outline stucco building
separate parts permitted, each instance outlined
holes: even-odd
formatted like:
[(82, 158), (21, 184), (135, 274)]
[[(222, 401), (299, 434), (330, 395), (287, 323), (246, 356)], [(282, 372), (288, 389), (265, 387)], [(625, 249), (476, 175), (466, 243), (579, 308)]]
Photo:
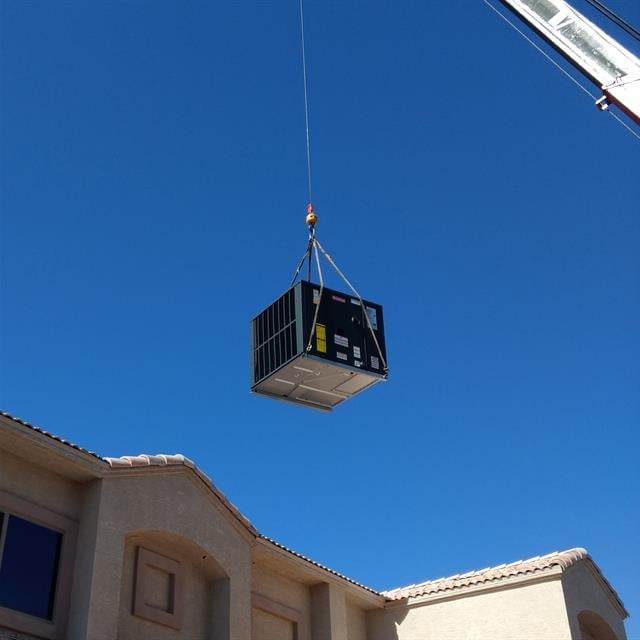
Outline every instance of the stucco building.
[(628, 615), (618, 595), (584, 549), (575, 549), (384, 592), (376, 592), (261, 535), (192, 462), (180, 455), (101, 457), (3, 412), (0, 416), (0, 639), (128, 640), (145, 638), (178, 640), (626, 640), (623, 620)]

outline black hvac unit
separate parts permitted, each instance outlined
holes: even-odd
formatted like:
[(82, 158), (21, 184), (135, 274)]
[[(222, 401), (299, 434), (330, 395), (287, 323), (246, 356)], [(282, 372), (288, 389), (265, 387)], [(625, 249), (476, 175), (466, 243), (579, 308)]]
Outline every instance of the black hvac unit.
[(251, 388), (253, 392), (278, 399), (328, 410), (378, 382), (386, 379), (386, 356), (382, 307), (378, 304), (360, 300), (350, 295), (326, 288), (301, 280), (292, 287), (251, 321)]

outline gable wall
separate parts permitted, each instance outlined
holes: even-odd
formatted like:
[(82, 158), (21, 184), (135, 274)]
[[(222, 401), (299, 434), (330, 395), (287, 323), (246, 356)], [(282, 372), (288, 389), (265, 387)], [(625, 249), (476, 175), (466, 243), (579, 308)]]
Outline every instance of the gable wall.
[[(83, 619), (76, 619), (69, 640), (80, 640), (88, 636), (94, 640), (127, 640), (149, 635), (148, 625), (156, 629), (152, 637), (197, 640), (215, 637), (250, 640), (250, 621), (246, 613), (250, 610), (251, 567), (250, 540), (232, 522), (232, 518), (193, 474), (185, 468), (175, 470), (109, 476), (102, 480), (100, 490), (95, 496), (99, 503), (95, 516), (97, 520), (93, 533), (79, 552), (91, 570), (79, 577), (82, 581), (76, 592), (77, 600), (71, 604), (77, 606)], [(194, 628), (183, 625), (179, 635), (155, 622), (141, 622), (133, 617), (131, 591), (135, 575), (133, 564), (137, 546), (150, 547), (183, 566), (185, 582), (184, 590), (194, 616), (201, 617), (203, 607), (219, 598), (227, 602), (215, 607), (227, 608), (227, 620), (193, 622)], [(229, 579), (223, 584), (217, 584), (214, 579), (217, 572)], [(209, 560), (215, 563), (216, 569), (207, 574), (206, 564)], [(168, 542), (165, 547), (157, 548), (159, 534)], [(86, 607), (79, 602), (84, 597)]]
[(369, 640), (521, 640), (525, 638), (539, 640), (571, 640), (560, 579), (535, 583), (494, 591), (477, 592), (472, 595), (433, 602), (428, 601), (414, 606), (390, 605), (382, 612), (370, 612), (368, 622)]
[(567, 569), (563, 576), (562, 581), (567, 610), (574, 640), (582, 640), (578, 620), (578, 616), (581, 611), (585, 610), (594, 612), (604, 619), (619, 640), (627, 640), (623, 620), (608, 594), (585, 561)]

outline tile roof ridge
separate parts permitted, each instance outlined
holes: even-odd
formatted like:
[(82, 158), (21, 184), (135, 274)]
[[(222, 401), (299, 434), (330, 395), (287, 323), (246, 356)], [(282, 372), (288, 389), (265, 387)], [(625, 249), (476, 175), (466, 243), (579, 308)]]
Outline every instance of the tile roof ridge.
[(192, 468), (196, 467), (195, 463), (190, 459), (182, 454), (178, 453), (172, 454), (146, 454), (143, 453), (135, 455), (127, 455), (116, 457), (102, 457), (112, 468), (132, 467), (139, 466), (159, 466), (182, 465)]
[(148, 454), (128, 455), (117, 457), (102, 456), (45, 430), (7, 412), (0, 410), (0, 415), (14, 423), (27, 428), (32, 431), (90, 456), (107, 465), (112, 470), (122, 470), (128, 468), (145, 468), (174, 466), (181, 465), (192, 470), (209, 489), (244, 527), (256, 538), (260, 535), (254, 526), (212, 481), (191, 459), (179, 453), (171, 454)]
[(191, 470), (222, 503), (225, 507), (254, 537), (259, 537), (260, 533), (252, 523), (227, 497), (214, 483), (211, 478), (188, 457), (179, 453), (173, 454), (148, 454), (128, 455), (117, 457), (105, 457), (104, 459), (113, 470), (132, 468), (164, 468), (174, 466), (182, 466)]
[[(593, 564), (593, 560), (585, 548), (577, 547), (563, 551), (554, 551), (545, 555), (532, 557), (468, 572), (425, 581), (420, 583), (388, 590), (382, 592), (385, 596), (393, 600), (464, 588), (479, 584), (497, 581), (519, 575), (524, 575), (548, 570), (558, 565), (563, 571), (582, 560), (589, 559)], [(612, 586), (607, 583), (609, 587), (613, 592)]]

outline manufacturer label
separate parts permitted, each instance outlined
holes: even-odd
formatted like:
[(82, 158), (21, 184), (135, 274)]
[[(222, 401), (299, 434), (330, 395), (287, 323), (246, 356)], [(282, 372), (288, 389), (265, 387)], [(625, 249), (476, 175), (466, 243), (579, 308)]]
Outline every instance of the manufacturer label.
[(336, 355), (338, 359), (346, 361), (348, 360), (348, 356), (346, 353), (340, 352), (336, 352)]
[(349, 347), (349, 342), (348, 338), (345, 337), (338, 334), (334, 334), (334, 343), (338, 345), (347, 348)]
[(378, 357), (374, 356), (371, 356), (371, 367), (375, 369), (379, 369), (379, 361)]
[(361, 358), (361, 354), (360, 347), (356, 346), (354, 346), (353, 349), (354, 358), (359, 359)]
[(340, 296), (332, 295), (332, 300), (343, 303), (346, 303), (346, 300)]
[(372, 329), (376, 330), (378, 329), (377, 320), (377, 313), (375, 309), (367, 306), (366, 308), (368, 317), (371, 324)]

